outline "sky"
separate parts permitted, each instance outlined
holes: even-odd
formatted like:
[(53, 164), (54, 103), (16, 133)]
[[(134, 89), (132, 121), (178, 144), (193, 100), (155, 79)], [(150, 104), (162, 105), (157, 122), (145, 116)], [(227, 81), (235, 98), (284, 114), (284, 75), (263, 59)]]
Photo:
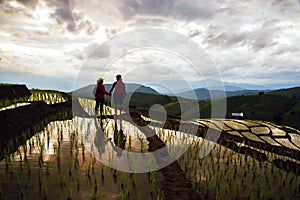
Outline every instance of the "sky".
[(0, 82), (27, 84), (29, 88), (52, 89), (68, 91), (93, 83), (102, 75), (107, 83), (113, 82), (116, 74), (122, 74), (124, 81), (146, 84), (153, 83), (163, 87), (166, 82), (183, 79), (189, 82), (211, 79), (227, 82), (260, 85), (300, 85), (300, 19), (300, 3), (296, 0), (146, 0), (0, 0)]

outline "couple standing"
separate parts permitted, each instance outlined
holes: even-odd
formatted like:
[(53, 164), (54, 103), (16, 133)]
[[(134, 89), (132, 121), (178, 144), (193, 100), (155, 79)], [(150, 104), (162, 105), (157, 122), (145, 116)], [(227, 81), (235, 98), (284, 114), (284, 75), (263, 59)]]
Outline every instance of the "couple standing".
[(111, 96), (113, 91), (114, 91), (113, 96), (113, 103), (114, 103), (113, 107), (117, 110), (115, 110), (116, 113), (119, 108), (121, 115), (123, 101), (125, 97), (126, 93), (125, 89), (125, 85), (120, 74), (116, 76), (116, 80), (113, 84), (109, 92), (107, 92), (104, 83), (103, 85), (104, 78), (100, 77), (97, 81), (97, 83), (95, 86), (93, 93), (94, 94), (96, 103), (95, 108), (95, 115), (97, 115), (99, 107), (100, 105), (100, 115), (103, 116), (103, 110), (104, 100), (104, 96), (107, 95)]

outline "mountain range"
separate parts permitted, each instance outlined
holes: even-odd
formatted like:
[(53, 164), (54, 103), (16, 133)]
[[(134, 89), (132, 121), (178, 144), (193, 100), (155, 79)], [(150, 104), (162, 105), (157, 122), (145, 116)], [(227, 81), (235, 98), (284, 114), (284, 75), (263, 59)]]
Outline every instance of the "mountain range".
[[(184, 98), (189, 99), (206, 100), (217, 99), (226, 97), (241, 96), (252, 96), (264, 93), (267, 94), (277, 94), (289, 97), (295, 97), (300, 98), (300, 87), (295, 87), (283, 89), (273, 90), (263, 88), (254, 90), (255, 89), (245, 89), (235, 86), (225, 86), (225, 92), (217, 89), (217, 84), (214, 85), (216, 89), (210, 90), (206, 88), (199, 88), (187, 90), (182, 89), (184, 88), (177, 87), (176, 89), (183, 92), (178, 92), (175, 94), (167, 91), (163, 92), (159, 92), (151, 87), (140, 84), (132, 83), (126, 83), (126, 93), (141, 93), (154, 94), (159, 95), (159, 94), (171, 96), (175, 96)], [(74, 95), (84, 97), (93, 98), (93, 91), (94, 85), (92, 84), (76, 90), (72, 92)], [(109, 91), (113, 84), (105, 84), (106, 90)], [(214, 86), (209, 87), (214, 89)], [(255, 88), (256, 86), (251, 87)]]
[[(171, 95), (180, 93), (185, 92), (189, 90), (193, 90), (202, 88), (212, 90), (224, 90), (228, 92), (240, 91), (245, 90), (267, 91), (268, 90), (276, 90), (284, 88), (289, 88), (296, 87), (300, 85), (300, 83), (294, 84), (268, 84), (260, 85), (241, 83), (236, 83), (232, 82), (220, 81), (211, 79), (207, 79), (205, 80), (194, 81), (178, 80), (165, 80), (159, 81), (159, 84), (147, 84), (147, 86), (149, 86), (156, 90), (160, 93), (162, 94)], [(165, 88), (171, 88), (172, 91), (171, 91)]]

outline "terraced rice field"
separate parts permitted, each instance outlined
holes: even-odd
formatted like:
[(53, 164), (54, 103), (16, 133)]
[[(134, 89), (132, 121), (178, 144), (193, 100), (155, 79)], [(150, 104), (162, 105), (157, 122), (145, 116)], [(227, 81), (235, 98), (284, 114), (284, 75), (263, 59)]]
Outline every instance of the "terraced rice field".
[[(90, 116), (86, 117), (76, 116), (72, 119), (52, 122), (29, 138), (13, 152), (5, 152), (4, 156), (0, 163), (0, 199), (170, 199), (177, 197), (181, 199), (300, 199), (300, 163), (299, 159), (300, 145), (300, 131), (290, 127), (283, 127), (267, 122), (255, 120), (215, 119), (203, 119), (184, 122), (191, 126), (199, 126), (199, 130), (210, 129), (221, 132), (220, 138), (213, 142), (207, 139), (205, 133), (191, 134), (188, 130), (184, 131), (164, 127), (162, 122), (154, 121), (144, 116), (135, 116), (136, 120), (129, 120), (128, 110), (116, 118), (113, 108), (105, 107), (105, 118), (94, 118), (94, 101), (86, 99), (79, 99), (80, 104)], [(49, 94), (45, 95), (38, 95), (29, 100), (46, 100), (51, 104), (64, 101), (57, 93), (54, 97)], [(164, 156), (158, 157), (152, 153), (164, 147), (166, 149)], [(155, 168), (168, 159), (173, 160), (170, 164), (162, 168)], [(130, 155), (142, 155), (146, 158), (142, 160), (135, 159)], [(136, 173), (138, 169), (142, 169), (149, 166), (149, 171)]]

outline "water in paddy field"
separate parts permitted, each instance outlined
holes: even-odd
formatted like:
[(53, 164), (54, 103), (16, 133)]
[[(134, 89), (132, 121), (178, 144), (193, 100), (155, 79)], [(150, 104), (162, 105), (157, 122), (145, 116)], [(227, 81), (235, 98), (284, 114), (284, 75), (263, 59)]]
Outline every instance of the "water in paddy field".
[[(87, 119), (76, 118), (72, 120), (52, 122), (42, 132), (38, 133), (27, 141), (24, 145), (20, 146), (17, 151), (10, 155), (6, 155), (4, 160), (0, 161), (0, 174), (1, 190), (0, 194), (7, 199), (18, 199), (22, 198), (31, 199), (43, 198), (54, 199), (60, 198), (65, 199), (88, 199), (92, 198), (117, 199), (155, 199), (162, 195), (159, 189), (159, 182), (152, 181), (157, 175), (153, 171), (150, 175), (146, 173), (136, 174), (127, 173), (115, 170), (103, 164), (93, 156), (93, 152), (88, 150), (92, 144), (88, 143), (84, 143), (84, 139), (82, 134), (78, 132), (80, 126), (84, 127), (90, 121), (82, 122)], [(115, 144), (109, 140), (103, 147), (108, 151)], [(95, 136), (92, 141), (96, 142), (96, 134), (91, 127), (88, 137)], [(138, 142), (134, 141), (131, 146), (135, 145), (134, 149), (138, 150)], [(106, 123), (106, 129), (111, 129), (110, 123)], [(107, 136), (111, 137), (110, 132)]]
[(18, 103), (8, 106), (0, 108), (0, 111), (11, 109), (12, 109), (23, 106), (29, 105), (31, 103)]
[[(52, 199), (163, 199), (166, 191), (162, 190), (162, 181), (169, 181), (158, 171), (147, 173), (129, 173), (124, 171), (143, 166), (148, 157), (144, 160), (136, 160), (132, 163), (128, 162), (129, 152), (134, 154), (149, 153), (150, 142), (135, 124), (121, 119), (106, 118), (102, 119), (93, 117), (87, 118), (76, 117), (72, 120), (51, 122), (43, 131), (38, 133), (29, 139), (12, 154), (6, 156), (0, 163), (0, 198), (13, 199), (40, 199), (44, 198)], [(241, 142), (234, 143), (239, 149), (232, 149), (223, 145), (207, 141), (202, 138), (186, 133), (162, 128), (150, 123), (148, 127), (153, 130), (156, 134), (165, 144), (169, 156), (177, 161), (186, 178), (193, 184), (188, 189), (190, 193), (199, 192), (204, 198), (221, 199), (249, 198), (256, 199), (298, 199), (300, 192), (300, 175), (295, 171), (285, 169), (272, 161), (276, 160), (288, 161), (299, 164), (299, 161), (284, 155), (274, 153), (271, 148), (262, 150), (256, 147), (247, 147), (246, 153), (244, 150), (245, 144)], [(242, 124), (238, 121), (228, 121), (223, 128), (229, 133), (243, 136), (255, 141), (262, 140), (266, 142), (270, 142), (275, 139), (265, 134), (266, 130), (253, 123), (252, 132), (238, 131), (249, 129), (250, 124)], [(220, 121), (216, 120), (205, 121), (201, 120), (203, 126), (213, 122), (217, 129)], [(253, 152), (263, 153), (267, 160), (259, 161)], [(93, 101), (85, 105), (88, 111), (93, 114)], [(297, 145), (298, 132), (291, 136), (292, 143)], [(280, 138), (283, 132), (270, 126), (273, 131)], [(150, 160), (152, 167), (157, 165), (156, 156)], [(106, 107), (107, 115), (113, 115), (114, 111)], [(278, 141), (277, 146), (284, 145), (288, 148), (294, 147)], [(263, 133), (258, 138), (254, 133)], [(206, 148), (208, 152), (203, 152)]]

